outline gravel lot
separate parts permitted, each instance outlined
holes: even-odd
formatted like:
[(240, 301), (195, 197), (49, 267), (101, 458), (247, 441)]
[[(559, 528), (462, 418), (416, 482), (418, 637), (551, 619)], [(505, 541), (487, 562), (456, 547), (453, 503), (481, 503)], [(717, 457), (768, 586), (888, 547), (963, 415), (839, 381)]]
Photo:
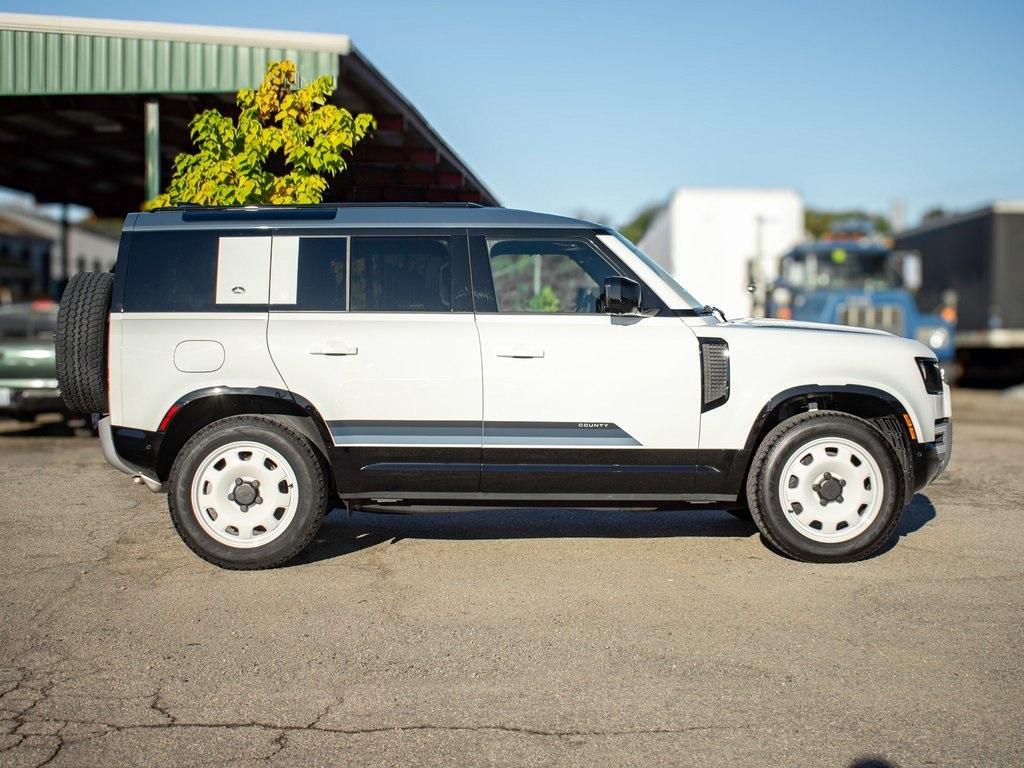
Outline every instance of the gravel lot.
[(173, 533), (164, 502), (106, 466), (93, 439), (13, 426), (0, 428), (0, 524), (7, 553), (0, 561), (0, 765), (656, 765), (1024, 765), (1024, 489), (1024, 400), (964, 391), (955, 397), (956, 444), (951, 470), (905, 511), (897, 540), (870, 561), (837, 567), (792, 563), (768, 551), (753, 528), (719, 511), (643, 513), (610, 511), (496, 510), (426, 516), (331, 513), (315, 545), (302, 561), (272, 572), (235, 573), (218, 570), (192, 555)]

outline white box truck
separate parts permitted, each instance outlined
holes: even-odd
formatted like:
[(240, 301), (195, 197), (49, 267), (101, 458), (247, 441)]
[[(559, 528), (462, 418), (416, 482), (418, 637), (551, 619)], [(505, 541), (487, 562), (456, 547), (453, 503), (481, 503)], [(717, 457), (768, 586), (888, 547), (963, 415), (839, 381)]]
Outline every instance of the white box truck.
[(758, 296), (750, 293), (747, 288), (752, 281), (760, 291), (776, 276), (780, 256), (805, 239), (803, 200), (798, 193), (789, 189), (679, 187), (671, 196), (638, 245), (690, 290), (700, 301), (713, 301), (730, 318), (752, 316)]

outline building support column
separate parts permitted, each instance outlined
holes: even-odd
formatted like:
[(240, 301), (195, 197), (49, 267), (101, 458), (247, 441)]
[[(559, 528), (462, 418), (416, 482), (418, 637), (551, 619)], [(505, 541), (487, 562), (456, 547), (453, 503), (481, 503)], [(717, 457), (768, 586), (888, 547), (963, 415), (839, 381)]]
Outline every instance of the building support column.
[(150, 99), (145, 102), (145, 199), (149, 200), (157, 196), (160, 192), (160, 167), (159, 110), (159, 102), (155, 99)]

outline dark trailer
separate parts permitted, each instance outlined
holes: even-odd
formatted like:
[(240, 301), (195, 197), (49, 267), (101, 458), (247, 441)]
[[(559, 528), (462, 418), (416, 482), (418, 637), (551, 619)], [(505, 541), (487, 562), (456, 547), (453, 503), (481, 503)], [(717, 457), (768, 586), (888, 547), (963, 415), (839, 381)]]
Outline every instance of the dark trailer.
[(916, 250), (922, 254), (923, 282), (917, 297), (922, 310), (941, 305), (946, 292), (955, 291), (958, 317), (956, 331), (957, 359), (963, 369), (962, 384), (1004, 386), (1024, 382), (1024, 201), (997, 202), (977, 211), (929, 222), (895, 235), (895, 247), (900, 250)]

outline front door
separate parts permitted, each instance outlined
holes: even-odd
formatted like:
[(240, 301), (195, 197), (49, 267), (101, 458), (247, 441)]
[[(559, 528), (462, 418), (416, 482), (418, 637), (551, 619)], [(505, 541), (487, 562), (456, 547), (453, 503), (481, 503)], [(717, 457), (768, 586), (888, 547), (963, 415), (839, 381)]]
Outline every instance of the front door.
[[(677, 317), (665, 312), (652, 316), (614, 316), (602, 313), (598, 301), (605, 276), (628, 275), (626, 268), (594, 241), (585, 236), (488, 236), (477, 234), (471, 237), (484, 384), (484, 417), (481, 489), (486, 493), (511, 498), (521, 494), (541, 494), (554, 500), (643, 499), (687, 498), (697, 470), (701, 388), (698, 345), (693, 332)], [(643, 291), (651, 304), (658, 302), (645, 286)], [(481, 296), (492, 302), (492, 307), (481, 307)]]
[(482, 391), (479, 343), (470, 299), (465, 230), (365, 236), (358, 233), (274, 236), (271, 266), (270, 316), (268, 337), (271, 355), (290, 391), (307, 399), (326, 420), (334, 443), (332, 464), (341, 497), (375, 494), (382, 498), (403, 497), (406, 490), (429, 494), (478, 492)]

